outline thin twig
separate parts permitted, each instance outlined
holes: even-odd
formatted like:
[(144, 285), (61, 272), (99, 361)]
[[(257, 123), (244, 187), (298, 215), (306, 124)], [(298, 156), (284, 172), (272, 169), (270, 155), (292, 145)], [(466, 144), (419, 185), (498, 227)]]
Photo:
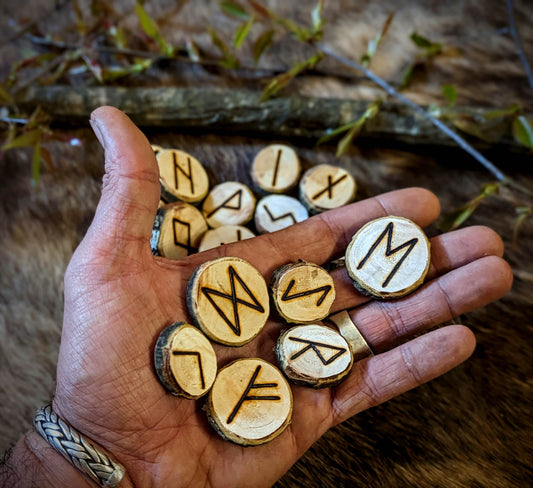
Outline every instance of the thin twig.
[(481, 164), (485, 168), (500, 182), (521, 191), (529, 196), (533, 196), (533, 192), (519, 184), (505, 174), (464, 139), (442, 122), (418, 105), (395, 90), (391, 85), (368, 69), (357, 63), (334, 52), (329, 48), (323, 44), (317, 43), (316, 45), (320, 51), (332, 58), (362, 73), (369, 79), (378, 85), (387, 93), (408, 106), (425, 119), (430, 122), (449, 137)]
[(520, 58), (525, 70), (529, 85), (531, 90), (533, 90), (533, 76), (532, 71), (527, 58), (523, 49), (519, 35), (516, 26), (514, 16), (514, 12), (512, 0), (506, 0), (508, 12), (509, 22), (509, 29), (513, 39)]
[(20, 118), (16, 118), (0, 116), (0, 122), (2, 122), (10, 124), (19, 124), (24, 125), (28, 123), (28, 119)]

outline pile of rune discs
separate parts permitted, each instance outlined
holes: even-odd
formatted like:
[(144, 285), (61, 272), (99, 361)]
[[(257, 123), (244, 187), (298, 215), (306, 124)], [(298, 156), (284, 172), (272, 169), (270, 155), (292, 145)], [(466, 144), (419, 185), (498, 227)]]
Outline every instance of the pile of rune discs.
[[(291, 389), (288, 382), (319, 388), (333, 386), (347, 376), (354, 362), (354, 350), (350, 335), (319, 323), (328, 317), (336, 295), (333, 279), (325, 269), (313, 263), (301, 261), (285, 264), (274, 272), (268, 285), (262, 275), (249, 262), (237, 257), (222, 257), (205, 262), (196, 269), (188, 282), (187, 305), (194, 324), (176, 322), (162, 331), (155, 346), (154, 361), (157, 374), (164, 387), (173, 394), (192, 399), (208, 394), (205, 410), (211, 425), (225, 439), (244, 446), (264, 444), (278, 436), (291, 421), (293, 405)], [(343, 206), (355, 199), (356, 181), (345, 169), (327, 164), (310, 168), (300, 179), (301, 165), (295, 151), (288, 146), (277, 144), (266, 147), (257, 154), (251, 166), (251, 176), (257, 193), (264, 196), (257, 202), (253, 191), (238, 181), (223, 182), (209, 189), (209, 178), (201, 163), (192, 156), (180, 150), (153, 146), (159, 165), (162, 201), (155, 220), (151, 243), (152, 253), (173, 259), (181, 259), (195, 252), (253, 237), (254, 233), (244, 226), (253, 219), (258, 233), (273, 232), (307, 219), (308, 215)], [(371, 221), (357, 231), (346, 250), (345, 264), (348, 274), (359, 292), (381, 299), (402, 297), (421, 285), (429, 268), (430, 256), (429, 242), (421, 229), (406, 218), (390, 216)], [(210, 341), (235, 348), (248, 343), (259, 334), (272, 313), (277, 320), (292, 325), (281, 331), (275, 349), (279, 368), (259, 358), (239, 358), (218, 371), (216, 354)], [(300, 200), (283, 194), (298, 185)]]

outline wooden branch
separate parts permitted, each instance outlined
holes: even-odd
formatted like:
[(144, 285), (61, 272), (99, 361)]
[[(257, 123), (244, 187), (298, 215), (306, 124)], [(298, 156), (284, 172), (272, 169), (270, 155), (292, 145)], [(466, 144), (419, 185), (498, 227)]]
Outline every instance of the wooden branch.
[[(275, 98), (259, 104), (260, 92), (210, 88), (172, 88), (90, 87), (82, 90), (67, 86), (32, 86), (17, 98), (17, 104), (20, 109), (29, 111), (39, 105), (51, 116), (54, 123), (87, 125), (91, 111), (102, 105), (112, 105), (126, 112), (140, 127), (169, 128), (185, 131), (201, 130), (216, 133), (258, 134), (269, 137), (318, 139), (326, 130), (336, 128), (359, 118), (369, 106), (370, 102), (358, 100), (293, 96)], [(361, 140), (378, 139), (382, 142), (455, 147), (455, 143), (429, 122), (402, 104), (393, 102), (384, 102), (377, 116), (366, 123), (359, 137)], [(523, 153), (527, 152), (526, 148), (514, 141), (509, 127), (497, 143), (491, 144), (476, 138), (470, 140), (479, 149), (497, 148)], [(456, 113), (475, 120), (481, 118), (490, 109), (464, 107), (442, 108), (442, 121)]]

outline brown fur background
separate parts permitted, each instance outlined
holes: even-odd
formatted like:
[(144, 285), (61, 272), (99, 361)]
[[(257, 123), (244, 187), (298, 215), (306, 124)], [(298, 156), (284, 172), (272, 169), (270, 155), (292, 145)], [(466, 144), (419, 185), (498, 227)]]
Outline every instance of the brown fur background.
[[(505, 190), (481, 205), (469, 223), (488, 225), (500, 233), (507, 244), (506, 255), (516, 276), (512, 292), (500, 301), (459, 319), (475, 331), (479, 343), (472, 359), (449, 374), (372, 410), (363, 413), (325, 434), (277, 485), (281, 487), (305, 486), (312, 487), (529, 487), (533, 476), (531, 410), (533, 283), (533, 225), (530, 218), (522, 230), (518, 246), (511, 245), (516, 206), (525, 202), (518, 193)], [(31, 186), (31, 153), (27, 150), (8, 151), (0, 162), (0, 448), (5, 450), (30, 424), (34, 409), (48, 399), (53, 391), (62, 316), (63, 273), (71, 255), (91, 221), (99, 196), (103, 165), (102, 152), (89, 129), (62, 129), (64, 135), (81, 139), (81, 146), (49, 142), (57, 169), (52, 172), (44, 168), (39, 186)], [(442, 102), (441, 84), (453, 83), (459, 92), (458, 104), (503, 107), (516, 103), (531, 107), (533, 98), (511, 39), (494, 31), (507, 25), (505, 2), (495, 1), (375, 1), (326, 1), (326, 43), (355, 60), (366, 50), (366, 42), (375, 36), (389, 12), (396, 12), (395, 19), (371, 67), (386, 79), (398, 80), (415, 51), (408, 38), (412, 30), (461, 49), (455, 56), (439, 56), (405, 93), (419, 103)], [(326, 162), (345, 165), (359, 182), (358, 199), (406, 186), (421, 185), (439, 195), (444, 210), (450, 210), (476, 195), (491, 176), (460, 151), (383, 149), (364, 145), (337, 160), (334, 146), (314, 147), (314, 141), (280, 141), (294, 145), (305, 166)], [(146, 130), (152, 143), (183, 148), (208, 166), (213, 184), (229, 178), (249, 182), (248, 169), (254, 155), (271, 140), (238, 136), (188, 135)], [(188, 34), (201, 46), (213, 52), (204, 26), (209, 23), (230, 34), (237, 24), (223, 16), (215, 2), (197, 1), (184, 4), (162, 0), (145, 4), (150, 14), (159, 19), (166, 39), (179, 45)], [(5, 43), (14, 28), (8, 26), (8, 19), (42, 19), (36, 27), (43, 33), (61, 33), (66, 38), (75, 34), (67, 29), (74, 17), (69, 4), (47, 16), (54, 1), (23, 0), (0, 5), (1, 72), (5, 74), (10, 63), (25, 45), (22, 39)], [(260, 89), (259, 80), (174, 64), (152, 68), (142, 80), (143, 84), (211, 85)], [(285, 92), (319, 96), (376, 98), (380, 93), (369, 84), (320, 76), (305, 76)], [(494, 162), (523, 184), (533, 189), (532, 156), (518, 160), (511, 154), (491, 154)], [(283, 37), (262, 62), (266, 66), (289, 66), (307, 50)], [(516, 2), (518, 24), (526, 53), (533, 54), (533, 4), (525, 0)], [(305, 23), (314, 2), (266, 2), (280, 14)], [(124, 16), (124, 25), (135, 25), (132, 0), (112, 3)], [(325, 67), (340, 69), (329, 60)]]

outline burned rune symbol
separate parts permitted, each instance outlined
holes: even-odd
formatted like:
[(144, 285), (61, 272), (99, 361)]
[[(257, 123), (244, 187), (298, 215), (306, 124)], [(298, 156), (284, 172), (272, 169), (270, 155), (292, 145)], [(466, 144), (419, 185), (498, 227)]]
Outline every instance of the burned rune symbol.
[(316, 304), (317, 307), (321, 305), (332, 288), (331, 284), (320, 287), (314, 289), (308, 290), (290, 295), (289, 294), (295, 284), (296, 280), (292, 279), (289, 284), (282, 297), (281, 296), (281, 301), (288, 301), (299, 298), (322, 292), (322, 294), (317, 301)]
[(179, 351), (175, 350), (171, 353), (176, 356), (193, 356), (197, 358), (200, 377), (201, 383), (201, 388), (204, 389), (205, 387), (205, 381), (202, 363), (201, 356), (201, 354), (197, 351)]
[[(188, 254), (189, 255), (195, 252), (196, 248), (192, 247), (191, 242), (191, 227), (190, 223), (180, 220), (176, 218), (173, 218), (173, 228), (174, 244), (179, 247), (186, 249)], [(184, 242), (179, 239), (180, 233), (179, 229), (179, 225), (185, 226), (186, 230), (186, 241)]]
[[(333, 345), (299, 338), (295, 337), (289, 337), (289, 341), (290, 340), (308, 345), (304, 347), (291, 356), (291, 360), (297, 359), (299, 357), (309, 350), (313, 350), (317, 356), (324, 365), (328, 365), (334, 362), (338, 358), (348, 351), (347, 349), (342, 347)], [(326, 360), (318, 348), (321, 347), (338, 351), (338, 352), (328, 359)]]
[(281, 148), (279, 151), (278, 149), (275, 165), (272, 182), (272, 187), (276, 187), (277, 180), (278, 176), (280, 163), (282, 152)]
[(191, 161), (190, 157), (187, 157), (188, 173), (179, 165), (176, 157), (176, 153), (174, 151), (172, 154), (173, 158), (174, 168), (174, 182), (176, 190), (179, 189), (179, 180), (178, 175), (180, 171), (189, 181), (190, 185), (190, 190), (191, 194), (194, 194), (194, 185), (191, 167)]
[(293, 221), (293, 225), (294, 224), (298, 223), (293, 213), (292, 212), (288, 212), (277, 217), (274, 217), (267, 205), (264, 205), (264, 208), (273, 223), (274, 222), (284, 219), (288, 217)]
[(364, 258), (360, 262), (357, 267), (358, 270), (362, 269), (368, 260), (377, 248), (386, 235), (387, 237), (385, 256), (388, 257), (396, 253), (405, 248), (408, 248), (389, 274), (383, 282), (382, 287), (384, 288), (388, 285), (403, 263), (418, 242), (419, 238), (414, 238), (407, 241), (392, 250), (392, 238), (394, 230), (394, 222), (389, 222), (385, 228), (385, 229), (373, 244)]
[(328, 183), (326, 187), (322, 190), (318, 192), (313, 196), (312, 195), (312, 200), (315, 200), (321, 197), (321, 196), (327, 192), (329, 200), (333, 198), (333, 187), (348, 177), (345, 173), (344, 175), (333, 181), (332, 176), (328, 174)]
[[(218, 211), (222, 209), (239, 210), (241, 209), (243, 189), (237, 190), (217, 207), (210, 211), (206, 217), (209, 218), (215, 214)], [(237, 203), (233, 205), (230, 205), (230, 202), (236, 197), (237, 199)]]
[[(238, 305), (240, 304), (262, 313), (266, 312), (264, 308), (257, 299), (239, 275), (233, 266), (228, 266), (228, 273), (231, 290), (231, 294), (224, 293), (222, 291), (207, 287), (202, 287), (201, 290), (227, 325), (229, 326), (236, 336), (240, 336), (241, 330), (240, 319)], [(215, 296), (230, 300), (232, 304), (233, 316), (233, 322), (214, 300), (213, 296)], [(235, 280), (237, 281), (253, 302), (249, 302), (237, 297)]]
[(246, 388), (228, 417), (226, 423), (228, 424), (232, 423), (238, 413), (244, 402), (249, 401), (274, 401), (281, 400), (281, 397), (277, 395), (263, 396), (249, 395), (250, 390), (262, 388), (275, 388), (279, 385), (273, 382), (271, 383), (255, 383), (261, 369), (261, 365), (258, 364)]

